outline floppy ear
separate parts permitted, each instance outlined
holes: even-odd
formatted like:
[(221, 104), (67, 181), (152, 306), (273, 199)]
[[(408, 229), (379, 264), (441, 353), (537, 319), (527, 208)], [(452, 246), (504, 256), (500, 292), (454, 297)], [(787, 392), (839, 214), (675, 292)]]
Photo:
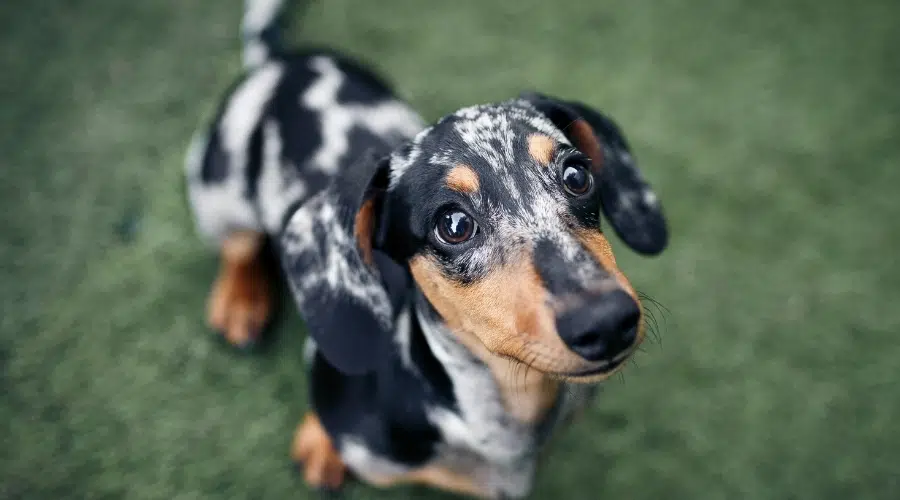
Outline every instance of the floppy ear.
[(663, 251), (668, 243), (668, 231), (666, 221), (657, 197), (635, 164), (628, 144), (620, 129), (612, 119), (581, 103), (561, 100), (530, 91), (520, 96), (539, 110), (544, 115), (583, 153), (591, 158), (593, 171), (598, 182), (602, 209), (617, 234), (632, 250), (647, 255), (656, 255)]
[(369, 161), (355, 165), (344, 175), (335, 178), (329, 186), (301, 205), (288, 220), (281, 237), (282, 264), (299, 311), (320, 352), (335, 368), (347, 374), (360, 374), (372, 370), (393, 328), (394, 310), (385, 282), (379, 270), (386, 259), (374, 249), (388, 184), (389, 158), (378, 161)]

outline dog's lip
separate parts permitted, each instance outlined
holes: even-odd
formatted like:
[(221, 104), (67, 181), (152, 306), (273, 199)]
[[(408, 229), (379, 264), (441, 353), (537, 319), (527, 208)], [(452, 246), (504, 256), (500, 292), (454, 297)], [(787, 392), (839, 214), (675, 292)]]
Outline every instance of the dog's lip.
[(560, 377), (576, 379), (593, 377), (606, 375), (610, 375), (623, 365), (631, 356), (636, 349), (632, 348), (616, 357), (616, 358), (599, 366), (572, 372), (558, 372), (549, 374)]
[(555, 374), (560, 376), (576, 378), (610, 374), (622, 365), (629, 356), (625, 356), (620, 359), (609, 362), (601, 366), (579, 371), (566, 373), (564, 372)]

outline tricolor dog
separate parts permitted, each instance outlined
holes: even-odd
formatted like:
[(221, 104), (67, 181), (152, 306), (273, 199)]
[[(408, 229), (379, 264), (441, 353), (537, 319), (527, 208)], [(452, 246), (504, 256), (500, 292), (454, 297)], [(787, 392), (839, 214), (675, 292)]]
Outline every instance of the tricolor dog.
[(429, 125), (374, 72), (330, 50), (290, 51), (278, 44), (280, 0), (248, 0), (243, 26), (246, 74), (229, 90), (211, 124), (196, 135), (187, 158), (188, 193), (198, 231), (217, 248), (222, 265), (209, 299), (208, 322), (236, 347), (252, 344), (266, 325), (273, 307), (272, 279), (266, 272), (264, 248), (271, 244), (309, 334), (306, 349), (312, 407), (296, 430), (291, 451), (310, 486), (338, 488), (349, 474), (378, 487), (412, 482), (482, 498), (521, 498), (529, 494), (542, 445), (552, 431), (588, 402), (597, 383), (618, 371), (644, 337), (642, 309), (637, 294), (617, 265), (603, 227), (609, 227), (632, 249), (647, 256), (660, 253), (667, 245), (668, 231), (657, 197), (642, 177), (619, 126), (588, 105), (531, 92), (503, 102), (465, 107)]

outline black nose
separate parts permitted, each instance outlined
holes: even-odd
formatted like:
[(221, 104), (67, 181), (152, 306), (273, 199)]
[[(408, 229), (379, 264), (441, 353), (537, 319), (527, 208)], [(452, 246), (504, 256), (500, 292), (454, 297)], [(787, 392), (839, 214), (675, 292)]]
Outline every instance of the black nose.
[(595, 362), (612, 359), (632, 346), (637, 334), (640, 311), (638, 303), (625, 292), (616, 290), (596, 297), (583, 306), (564, 313), (557, 318), (557, 332), (570, 349), (588, 361)]

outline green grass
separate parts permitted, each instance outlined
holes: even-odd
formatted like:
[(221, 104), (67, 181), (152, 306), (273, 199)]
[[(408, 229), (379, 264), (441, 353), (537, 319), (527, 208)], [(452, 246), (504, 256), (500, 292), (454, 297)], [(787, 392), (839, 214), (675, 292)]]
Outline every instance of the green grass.
[[(375, 63), (430, 120), (463, 105), (506, 98), (528, 87), (583, 100), (612, 113), (626, 130), (647, 175), (658, 189), (672, 224), (672, 246), (660, 259), (640, 259), (616, 244), (620, 262), (636, 286), (669, 308), (660, 341), (649, 343), (622, 380), (611, 381), (586, 418), (560, 435), (552, 458), (540, 473), (535, 498), (720, 499), (894, 499), (900, 490), (900, 332), (899, 201), (895, 199), (900, 181), (900, 3), (893, 1), (582, 1), (448, 2), (327, 0), (298, 15), (297, 38), (334, 44)], [(313, 497), (289, 468), (286, 446), (307, 401), (300, 354), (303, 327), (295, 314), (287, 313), (276, 329), (273, 348), (256, 356), (240, 356), (222, 347), (204, 330), (202, 309), (217, 264), (193, 233), (182, 189), (181, 160), (189, 136), (239, 69), (237, 0), (125, 2), (114, 0), (35, 2), (4, 0), (0, 5), (0, 408), (0, 497), (29, 499), (90, 498), (168, 499)], [(384, 492), (354, 485), (348, 499), (447, 498), (411, 488)]]

